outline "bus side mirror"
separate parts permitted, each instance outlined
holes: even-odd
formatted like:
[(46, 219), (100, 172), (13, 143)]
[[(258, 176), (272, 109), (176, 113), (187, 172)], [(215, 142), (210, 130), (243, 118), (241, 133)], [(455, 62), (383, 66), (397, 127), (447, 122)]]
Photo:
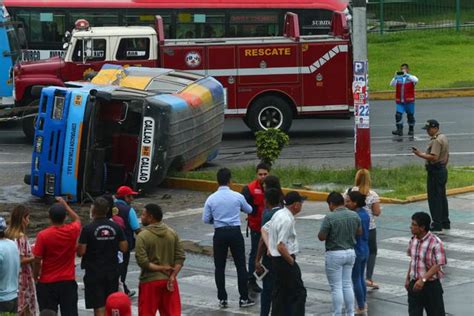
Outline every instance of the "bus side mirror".
[(23, 27), (18, 27), (20, 28), (17, 28), (18, 39), (20, 46), (22, 49), (26, 49), (27, 48), (27, 44), (26, 35), (25, 31)]

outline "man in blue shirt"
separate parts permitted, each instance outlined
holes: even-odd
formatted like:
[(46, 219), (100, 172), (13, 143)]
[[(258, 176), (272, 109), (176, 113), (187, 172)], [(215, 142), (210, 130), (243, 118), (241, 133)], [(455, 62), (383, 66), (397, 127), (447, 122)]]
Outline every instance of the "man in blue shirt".
[(239, 307), (247, 307), (256, 304), (248, 297), (247, 278), (247, 273), (245, 261), (245, 249), (244, 240), (241, 231), (240, 211), (250, 214), (253, 208), (248, 204), (243, 195), (230, 189), (231, 171), (226, 168), (222, 168), (217, 173), (217, 180), (219, 187), (217, 191), (208, 197), (205, 203), (204, 210), (202, 218), (204, 223), (213, 225), (215, 229), (213, 240), (213, 248), (215, 268), (215, 280), (218, 292), (219, 307), (224, 308), (228, 307), (228, 301), (227, 293), (225, 289), (225, 267), (229, 247), (230, 249), (237, 269), (238, 281), (238, 287), (240, 295)]
[(10, 240), (5, 237), (6, 224), (4, 218), (0, 216), (0, 314), (7, 313), (17, 314), (18, 302), (17, 303), (18, 280), (20, 265), (20, 257), (16, 242)]
[(118, 215), (122, 218), (125, 224), (125, 228), (124, 232), (128, 243), (128, 251), (123, 254), (123, 261), (120, 266), (120, 280), (122, 283), (125, 293), (131, 297), (137, 293), (134, 290), (130, 291), (125, 283), (130, 257), (130, 253), (135, 247), (135, 234), (140, 233), (140, 227), (135, 209), (133, 208), (131, 204), (138, 192), (133, 191), (129, 186), (122, 186), (117, 189), (115, 196), (115, 204), (119, 211)]

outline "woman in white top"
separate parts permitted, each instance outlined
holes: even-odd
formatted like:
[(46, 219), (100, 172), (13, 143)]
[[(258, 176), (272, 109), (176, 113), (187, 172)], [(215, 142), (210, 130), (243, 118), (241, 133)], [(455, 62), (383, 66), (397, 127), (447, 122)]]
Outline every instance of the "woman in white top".
[(376, 228), (375, 217), (378, 217), (381, 213), (380, 200), (378, 194), (370, 189), (371, 187), (371, 180), (369, 171), (366, 169), (361, 169), (356, 173), (355, 180), (355, 186), (347, 191), (358, 191), (365, 195), (366, 195), (366, 207), (370, 216), (369, 235), (369, 257), (367, 263), (366, 282), (367, 286), (374, 289), (378, 289), (379, 285), (375, 283), (372, 279), (376, 258), (377, 253)]

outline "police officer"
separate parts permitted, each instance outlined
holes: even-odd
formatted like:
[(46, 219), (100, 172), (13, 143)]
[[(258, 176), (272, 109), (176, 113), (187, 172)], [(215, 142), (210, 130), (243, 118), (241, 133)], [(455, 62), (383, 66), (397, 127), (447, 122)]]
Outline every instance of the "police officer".
[(426, 160), (428, 201), (431, 215), (433, 222), (430, 231), (441, 233), (443, 229), (450, 229), (450, 225), (448, 205), (446, 194), (446, 186), (448, 174), (446, 166), (449, 159), (449, 147), (447, 137), (439, 132), (439, 125), (438, 121), (431, 119), (426, 122), (424, 128), (431, 139), (425, 154), (414, 147), (412, 149), (414, 154), (419, 157)]
[(408, 135), (413, 136), (414, 132), (415, 119), (414, 115), (415, 111), (415, 86), (418, 82), (418, 78), (410, 74), (409, 73), (409, 68), (408, 64), (402, 64), (399, 72), (396, 73), (390, 84), (392, 86), (396, 87), (396, 130), (392, 131), (393, 135), (403, 136), (403, 126), (402, 117), (404, 112), (406, 112), (409, 129)]

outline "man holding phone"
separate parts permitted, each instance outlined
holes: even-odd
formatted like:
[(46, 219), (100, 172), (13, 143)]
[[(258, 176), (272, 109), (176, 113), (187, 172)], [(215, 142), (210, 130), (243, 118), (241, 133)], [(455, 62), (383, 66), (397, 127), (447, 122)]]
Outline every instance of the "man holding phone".
[(415, 86), (418, 81), (418, 77), (409, 74), (409, 65), (405, 63), (400, 66), (400, 71), (397, 71), (390, 84), (391, 86), (396, 87), (396, 113), (395, 117), (396, 121), (396, 130), (392, 131), (393, 135), (403, 136), (403, 123), (402, 118), (404, 113), (406, 112), (409, 129), (408, 135), (413, 137), (414, 133), (415, 119), (414, 115), (415, 111)]
[(427, 186), (428, 202), (431, 215), (433, 222), (430, 230), (434, 233), (442, 233), (442, 229), (450, 229), (450, 225), (448, 203), (446, 195), (446, 188), (448, 173), (446, 168), (449, 158), (449, 146), (447, 137), (439, 132), (439, 121), (431, 119), (426, 122), (424, 128), (431, 139), (425, 154), (413, 146), (412, 148), (413, 153), (426, 161), (425, 165), (427, 172)]

